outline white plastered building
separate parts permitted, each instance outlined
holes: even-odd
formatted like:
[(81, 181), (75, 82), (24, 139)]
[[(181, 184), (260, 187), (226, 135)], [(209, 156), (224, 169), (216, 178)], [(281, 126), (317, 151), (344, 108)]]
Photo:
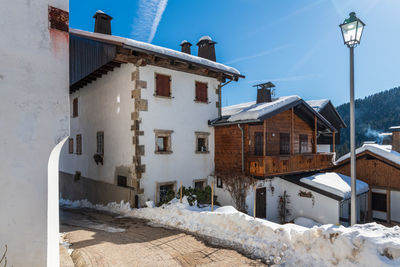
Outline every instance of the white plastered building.
[(181, 183), (184, 187), (205, 186), (214, 170), (214, 143), (213, 128), (209, 126), (208, 121), (217, 117), (219, 112), (221, 85), (229, 80), (238, 80), (242, 75), (235, 69), (215, 62), (215, 43), (209, 38), (203, 38), (198, 42), (199, 56), (190, 55), (190, 42), (182, 42), (182, 52), (150, 44), (111, 35), (111, 17), (97, 11), (95, 33), (71, 29), (71, 84), (70, 88), (71, 110), (71, 139), (63, 146), (60, 168), (61, 173), (60, 190), (63, 197), (71, 200), (86, 198), (95, 203), (107, 203), (113, 201), (128, 201), (134, 206), (142, 206), (149, 200), (157, 203), (163, 199), (168, 190), (177, 190)]

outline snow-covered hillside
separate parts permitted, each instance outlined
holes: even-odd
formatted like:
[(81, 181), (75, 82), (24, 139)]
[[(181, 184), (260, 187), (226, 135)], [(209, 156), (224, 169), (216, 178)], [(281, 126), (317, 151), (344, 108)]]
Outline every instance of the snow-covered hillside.
[(291, 266), (400, 266), (400, 227), (387, 228), (375, 223), (354, 226), (349, 228), (332, 225), (323, 225), (318, 227), (308, 228), (292, 224), (280, 225), (261, 219), (256, 219), (240, 212), (230, 206), (221, 207), (212, 212), (209, 207), (205, 208), (190, 207), (185, 198), (182, 204), (175, 199), (167, 206), (136, 209), (130, 209), (129, 204), (121, 203), (110, 203), (106, 206), (92, 204), (85, 200), (72, 202), (67, 200), (61, 200), (60, 204), (69, 208), (83, 207), (96, 209), (149, 220), (153, 224), (176, 228), (210, 238), (215, 242), (235, 248), (274, 264)]

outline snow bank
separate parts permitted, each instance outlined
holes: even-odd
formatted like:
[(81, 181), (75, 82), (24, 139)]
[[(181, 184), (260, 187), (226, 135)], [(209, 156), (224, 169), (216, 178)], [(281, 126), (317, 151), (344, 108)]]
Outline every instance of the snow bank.
[(298, 96), (294, 95), (292, 96), (288, 96), (282, 97), (275, 99), (271, 102), (265, 103), (261, 103), (257, 104), (253, 102), (242, 104), (237, 105), (230, 107), (226, 107), (224, 110), (224, 115), (229, 114), (232, 116), (227, 120), (231, 122), (245, 120), (254, 120), (259, 118), (262, 116), (275, 111), (283, 107), (284, 106), (299, 100), (302, 99)]
[[(364, 144), (363, 146), (357, 149), (356, 150), (356, 155), (363, 152), (367, 150), (378, 155), (379, 156), (383, 157), (396, 164), (400, 165), (400, 153), (393, 150), (391, 145), (368, 144)], [(338, 164), (345, 160), (350, 158), (350, 153), (347, 154), (339, 158), (334, 164)]]
[(298, 218), (294, 219), (294, 223), (297, 225), (303, 226), (304, 227), (311, 228), (315, 226), (321, 226), (321, 224), (309, 218), (303, 217), (296, 217)]
[(203, 209), (190, 207), (187, 202), (180, 203), (176, 200), (171, 204), (156, 208), (129, 209), (126, 203), (111, 203), (106, 206), (92, 205), (86, 201), (77, 201), (73, 202), (61, 200), (62, 205), (70, 207), (91, 207), (97, 209), (150, 220), (154, 224), (175, 228), (207, 237), (214, 242), (235, 248), (271, 263), (291, 266), (400, 266), (400, 227), (389, 228), (373, 223), (346, 228), (342, 226), (326, 225), (309, 229), (304, 227), (289, 224), (281, 225), (260, 219), (256, 219), (240, 212), (229, 206), (219, 208), (212, 212)]
[[(301, 178), (300, 181), (304, 183), (320, 189), (341, 197), (348, 200), (351, 196), (351, 177), (341, 174), (333, 172), (328, 172), (326, 173), (322, 173), (313, 175), (313, 176)], [(369, 188), (367, 183), (357, 179), (356, 184), (356, 194), (358, 195), (367, 192)]]

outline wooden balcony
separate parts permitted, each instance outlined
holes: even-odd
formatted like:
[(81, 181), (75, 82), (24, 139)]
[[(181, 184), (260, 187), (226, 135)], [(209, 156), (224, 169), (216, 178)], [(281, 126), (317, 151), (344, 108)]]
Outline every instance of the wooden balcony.
[(246, 170), (247, 174), (253, 176), (262, 177), (295, 173), (306, 171), (311, 171), (325, 169), (333, 166), (333, 153), (319, 153), (315, 154), (303, 154), (287, 155), (265, 156), (255, 156), (251, 155), (247, 156), (246, 163)]

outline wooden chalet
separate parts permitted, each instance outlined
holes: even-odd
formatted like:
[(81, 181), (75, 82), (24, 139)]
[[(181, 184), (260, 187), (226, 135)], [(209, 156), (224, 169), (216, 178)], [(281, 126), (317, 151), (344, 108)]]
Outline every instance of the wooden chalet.
[(271, 83), (258, 85), (256, 102), (246, 103), (228, 107), (223, 109), (222, 117), (210, 122), (215, 128), (215, 172), (242, 172), (253, 177), (262, 178), (326, 169), (333, 166), (333, 153), (317, 153), (317, 139), (321, 134), (332, 135), (331, 144), (334, 144), (336, 128), (324, 117), (298, 96), (292, 96), (276, 98), (271, 98), (271, 88), (275, 86)]
[[(370, 220), (384, 221), (390, 224), (400, 224), (400, 127), (391, 127), (392, 135), (392, 145), (383, 145), (366, 143), (361, 147), (356, 150), (356, 167), (357, 179), (361, 180), (367, 183), (370, 189), (369, 194), (368, 216)], [(336, 161), (335, 171), (346, 175), (350, 175), (350, 154), (347, 154)]]

